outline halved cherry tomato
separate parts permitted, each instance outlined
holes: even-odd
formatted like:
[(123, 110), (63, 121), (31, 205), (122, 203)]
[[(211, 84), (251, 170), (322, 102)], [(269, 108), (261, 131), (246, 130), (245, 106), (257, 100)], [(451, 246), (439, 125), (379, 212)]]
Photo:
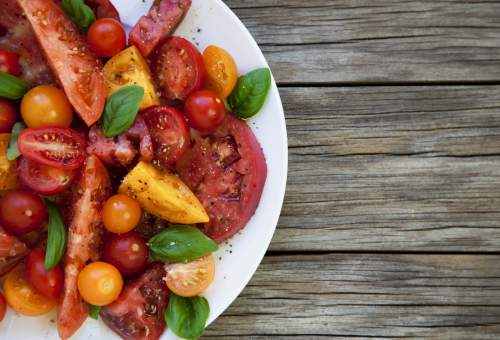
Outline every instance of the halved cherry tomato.
[(123, 194), (118, 194), (109, 198), (104, 205), (102, 213), (103, 224), (109, 232), (120, 234), (125, 233), (135, 228), (141, 219), (141, 208), (137, 202), (131, 198)]
[(195, 46), (186, 39), (178, 37), (169, 37), (162, 41), (154, 52), (151, 57), (151, 64), (156, 83), (160, 89), (164, 98), (171, 100), (183, 100), (192, 92), (204, 87), (206, 75), (205, 68), (202, 56)]
[(200, 90), (192, 93), (187, 99), (184, 106), (184, 112), (188, 119), (190, 126), (201, 132), (208, 133), (213, 131), (221, 124), (225, 117), (226, 111), (225, 106), (221, 99), (212, 91), (208, 90)]
[(40, 249), (33, 249), (28, 257), (26, 264), (26, 272), (27, 280), (36, 291), (45, 296), (50, 298), (57, 299), (61, 292), (63, 286), (64, 278), (63, 272), (60, 266), (57, 266), (49, 271), (46, 271), (45, 266), (45, 253)]
[(53, 126), (65, 127), (69, 127), (73, 118), (73, 109), (64, 92), (56, 87), (47, 85), (42, 85), (34, 88), (27, 92), (23, 98), (21, 104), (21, 114), (23, 119), (27, 126), (33, 128)]
[(90, 27), (87, 34), (87, 40), (92, 50), (100, 57), (111, 57), (115, 55), (125, 48), (126, 44), (126, 33), (121, 23), (114, 19), (110, 18), (103, 18), (95, 21)]
[(133, 275), (139, 273), (146, 265), (148, 257), (148, 248), (144, 239), (137, 232), (130, 232), (120, 235), (114, 235), (109, 239), (106, 242), (103, 249), (103, 260), (112, 264), (125, 276)]
[(44, 165), (21, 156), (18, 160), (17, 165), (17, 175), (23, 185), (40, 194), (45, 195), (52, 195), (63, 191), (69, 187), (76, 175), (76, 171), (58, 168)]
[(4, 318), (6, 313), (6, 301), (4, 295), (0, 293), (0, 320), (1, 322)]
[(13, 75), (17, 75), (19, 74), (21, 69), (18, 58), (15, 54), (12, 53), (2, 49), (0, 49), (0, 71), (12, 74)]
[(110, 304), (118, 298), (121, 292), (123, 285), (123, 280), (118, 269), (112, 265), (104, 262), (93, 262), (85, 267), (80, 273), (78, 279), (78, 289), (83, 299), (89, 303), (98, 306), (104, 306)]
[(207, 73), (208, 87), (216, 92), (223, 99), (230, 95), (236, 85), (238, 78), (238, 73), (236, 64), (232, 56), (225, 50), (217, 46), (209, 45), (203, 53), (203, 56), (205, 67)]
[(18, 139), (18, 147), (22, 155), (29, 159), (43, 164), (49, 166), (67, 169), (75, 169), (79, 167), (83, 164), (86, 155), (85, 150), (85, 141), (80, 134), (70, 128), (56, 127), (49, 127), (47, 128), (27, 128), (21, 133)]
[(17, 268), (9, 273), (3, 285), (3, 290), (6, 300), (10, 307), (20, 314), (28, 316), (38, 316), (46, 314), (52, 310), (56, 304), (56, 299), (49, 298), (39, 293), (28, 283), (24, 272), (21, 268)]
[(170, 265), (167, 268), (166, 282), (169, 289), (176, 294), (181, 296), (188, 297), (195, 296), (203, 292), (213, 281), (215, 274), (215, 261), (213, 255), (209, 255), (193, 261), (185, 263), (178, 263)]
[(6, 195), (0, 199), (0, 224), (7, 230), (13, 233), (26, 233), (34, 230), (40, 227), (47, 218), (47, 210), (45, 205), (41, 198), (27, 190), (19, 189), (8, 191)]
[(13, 125), (14, 125), (17, 119), (16, 109), (12, 102), (6, 99), (0, 98), (0, 133), (10, 133)]
[(185, 119), (179, 111), (169, 106), (161, 105), (148, 108), (143, 113), (144, 120), (149, 129), (153, 143), (155, 157), (161, 164), (166, 165), (175, 163), (183, 154), (188, 148), (190, 140), (190, 131)]

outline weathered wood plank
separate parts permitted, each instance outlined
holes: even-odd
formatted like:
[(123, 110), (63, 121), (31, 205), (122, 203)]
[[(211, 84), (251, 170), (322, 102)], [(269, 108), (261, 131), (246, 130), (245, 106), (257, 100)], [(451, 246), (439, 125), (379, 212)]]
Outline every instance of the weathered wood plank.
[(410, 255), (334, 254), (330, 255), (272, 256), (266, 257), (254, 277), (235, 303), (212, 325), (207, 329), (206, 338), (224, 336), (228, 339), (237, 337), (244, 338), (273, 339), (277, 336), (307, 339), (336, 336), (433, 338), (438, 339), (499, 339), (500, 332), (500, 256)]
[(478, 87), (352, 87), (330, 88), (281, 88), (286, 113), (289, 141), (289, 178), (283, 212), (270, 250), (288, 251), (292, 250), (425, 251), (494, 251), (500, 250), (500, 87), (482, 86)]
[(436, 0), (419, 0), (405, 1), (383, 0), (376, 1), (370, 0), (261, 0), (251, 1), (225, 0), (227, 4), (235, 11), (260, 44), (271, 65), (276, 78), (281, 84), (292, 83), (351, 82), (471, 81), (500, 80), (500, 19), (500, 1)]

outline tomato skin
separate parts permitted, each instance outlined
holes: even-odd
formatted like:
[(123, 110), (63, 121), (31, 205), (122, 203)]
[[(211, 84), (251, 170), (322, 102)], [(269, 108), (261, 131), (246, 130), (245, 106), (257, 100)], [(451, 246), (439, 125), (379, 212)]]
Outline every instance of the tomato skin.
[(213, 281), (215, 274), (215, 261), (214, 257), (212, 254), (186, 263), (176, 263), (168, 266), (167, 273), (165, 280), (169, 289), (177, 295), (186, 297), (190, 297), (198, 295), (204, 291)]
[(56, 267), (47, 272), (45, 269), (45, 253), (40, 249), (33, 249), (28, 257), (26, 264), (26, 272), (27, 280), (36, 291), (45, 296), (50, 298), (57, 299), (61, 292), (63, 285), (64, 277), (63, 272), (60, 266), (56, 266)]
[(5, 196), (0, 199), (0, 224), (7, 230), (13, 233), (26, 233), (34, 230), (40, 227), (47, 218), (47, 209), (42, 199), (31, 192), (23, 189), (15, 189), (8, 192)]
[(128, 232), (136, 227), (140, 220), (142, 213), (139, 204), (131, 198), (122, 194), (118, 194), (109, 198), (104, 205), (102, 214), (103, 222), (107, 230), (113, 233), (121, 234)]
[(0, 49), (0, 71), (12, 74), (13, 75), (17, 75), (20, 73), (21, 69), (18, 58), (15, 54), (12, 53), (2, 49)]
[(49, 127), (45, 128), (27, 128), (21, 133), (18, 139), (18, 148), (23, 156), (33, 161), (49, 166), (72, 170), (80, 167), (83, 163), (86, 157), (85, 146), (85, 141), (81, 135), (75, 131), (69, 128), (57, 127)]
[(146, 265), (148, 258), (148, 248), (144, 239), (137, 232), (129, 232), (129, 233), (118, 235), (114, 235), (105, 242), (103, 253), (103, 257), (104, 261), (112, 264), (119, 270), (122, 275), (127, 276), (133, 275), (139, 273)]
[(224, 104), (220, 98), (212, 91), (208, 90), (200, 90), (192, 93), (187, 99), (184, 106), (184, 112), (188, 119), (189, 124), (195, 129), (204, 133), (209, 133), (213, 131), (221, 124), (224, 119), (226, 112)]
[(159, 161), (162, 165), (167, 166), (174, 163), (182, 156), (189, 146), (190, 136), (190, 131), (185, 119), (179, 111), (172, 107), (163, 105), (147, 108), (142, 114), (150, 132), (153, 144), (155, 159)]
[(10, 133), (13, 125), (16, 123), (17, 117), (16, 109), (12, 102), (6, 99), (0, 98), (0, 133)]
[(6, 307), (6, 301), (4, 295), (0, 293), (0, 322), (3, 321), (4, 317), (5, 317), (7, 305)]
[(17, 160), (17, 175), (24, 186), (41, 195), (53, 195), (61, 192), (70, 187), (77, 173), (75, 170), (68, 170), (47, 166), (30, 160), (22, 156)]
[(83, 299), (89, 303), (98, 306), (104, 306), (109, 304), (116, 300), (120, 294), (123, 286), (123, 280), (120, 273), (113, 265), (103, 262), (93, 262), (85, 267), (80, 273), (78, 279), (78, 289)]
[(52, 126), (69, 127), (73, 118), (73, 109), (64, 92), (57, 87), (46, 85), (41, 85), (32, 89), (26, 93), (21, 102), (21, 114), (24, 121), (28, 127), (35, 128)]
[(103, 18), (95, 21), (90, 27), (87, 34), (87, 40), (92, 50), (100, 57), (111, 57), (115, 55), (125, 48), (126, 42), (126, 34), (120, 22), (111, 18)]
[(219, 47), (210, 44), (203, 52), (203, 56), (205, 67), (207, 73), (208, 87), (217, 93), (217, 95), (224, 99), (230, 95), (237, 83), (238, 77), (238, 73), (236, 64), (232, 56), (225, 50)]
[(168, 37), (161, 42), (151, 57), (151, 65), (156, 83), (161, 91), (164, 98), (170, 100), (185, 100), (189, 94), (204, 87), (206, 78), (205, 68), (202, 55), (194, 45), (186, 39), (178, 37)]

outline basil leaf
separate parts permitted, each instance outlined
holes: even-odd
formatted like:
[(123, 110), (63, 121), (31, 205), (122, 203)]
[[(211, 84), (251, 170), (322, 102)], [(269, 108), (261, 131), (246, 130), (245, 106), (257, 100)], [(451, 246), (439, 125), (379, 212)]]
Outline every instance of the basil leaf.
[(127, 130), (131, 127), (137, 115), (142, 100), (144, 95), (144, 90), (141, 86), (133, 85), (129, 85), (121, 88), (112, 94), (108, 99), (103, 116), (102, 122), (104, 135), (107, 137), (114, 137)]
[(176, 294), (171, 293), (169, 299), (169, 303), (164, 315), (164, 318), (170, 329), (178, 336), (185, 339), (197, 339), (203, 334), (210, 311), (209, 305), (207, 301), (204, 297), (197, 296), (188, 298), (175, 295)]
[(11, 161), (15, 160), (16, 158), (20, 156), (20, 152), (17, 146), (17, 144), (18, 138), (21, 132), (27, 127), (24, 123), (20, 122), (16, 122), (12, 128), (11, 133), (10, 140), (8, 148), (6, 152), (6, 158)]
[(96, 306), (91, 304), (88, 304), (89, 312), (89, 317), (91, 317), (93, 319), (98, 320), (98, 316), (101, 310), (101, 308), (100, 306)]
[(67, 239), (65, 226), (64, 226), (60, 212), (56, 205), (52, 202), (46, 199), (45, 198), (45, 203), (47, 207), (49, 216), (48, 231), (47, 245), (45, 261), (45, 267), (47, 271), (48, 271), (55, 267), (59, 262), (64, 254), (66, 246), (66, 239)]
[(9, 99), (14, 100), (20, 99), (28, 90), (28, 85), (22, 80), (10, 74), (0, 71), (0, 97)]
[(156, 260), (167, 262), (181, 262), (194, 260), (203, 256), (210, 254), (218, 249), (218, 244), (208, 237), (198, 229), (189, 225), (173, 225), (153, 237), (149, 240), (148, 245), (151, 255)]
[(83, 0), (62, 0), (61, 6), (63, 10), (78, 27), (83, 33), (87, 33), (87, 31), (91, 24), (96, 20), (96, 16), (90, 7), (85, 4)]
[(259, 68), (239, 78), (236, 87), (228, 98), (228, 103), (233, 112), (239, 117), (243, 119), (247, 119), (258, 113), (264, 104), (271, 85), (271, 71), (267, 68)]

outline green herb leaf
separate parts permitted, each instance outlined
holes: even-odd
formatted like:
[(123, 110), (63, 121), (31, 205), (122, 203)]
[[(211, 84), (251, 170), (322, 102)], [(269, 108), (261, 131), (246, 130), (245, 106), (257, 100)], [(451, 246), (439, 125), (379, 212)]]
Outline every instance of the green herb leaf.
[(0, 71), (0, 97), (9, 99), (14, 100), (20, 99), (28, 90), (28, 85), (22, 80), (10, 74)]
[(104, 135), (107, 137), (114, 137), (127, 130), (131, 127), (137, 115), (142, 100), (144, 95), (144, 90), (141, 86), (133, 85), (129, 85), (121, 88), (115, 92), (108, 98), (104, 113), (102, 122)]
[(12, 128), (11, 133), (10, 139), (9, 146), (6, 152), (6, 158), (11, 161), (15, 160), (16, 158), (20, 156), (20, 152), (17, 146), (17, 141), (20, 134), (27, 126), (24, 123), (20, 122), (16, 122)]
[(87, 33), (87, 31), (91, 24), (96, 20), (96, 16), (90, 7), (85, 4), (83, 0), (62, 0), (61, 6), (63, 10), (78, 27), (83, 33)]
[(236, 87), (228, 98), (228, 103), (233, 112), (239, 117), (243, 119), (247, 119), (258, 113), (264, 104), (271, 85), (271, 71), (267, 68), (259, 68), (239, 78)]
[(204, 297), (197, 296), (188, 298), (178, 296), (172, 293), (171, 292), (169, 299), (169, 303), (164, 315), (165, 320), (171, 330), (178, 336), (185, 339), (197, 339), (203, 334), (210, 311), (209, 305), (207, 301)]
[(89, 317), (91, 317), (93, 319), (98, 320), (98, 316), (101, 310), (101, 308), (100, 306), (96, 306), (91, 304), (88, 304), (89, 312)]
[(47, 271), (48, 271), (55, 267), (59, 262), (63, 256), (65, 251), (67, 238), (65, 226), (64, 226), (60, 212), (56, 205), (52, 202), (46, 199), (45, 198), (45, 203), (47, 207), (49, 216), (48, 231), (47, 245), (45, 261), (45, 267)]
[(203, 256), (210, 254), (218, 249), (218, 244), (208, 237), (198, 229), (189, 225), (173, 225), (153, 237), (149, 240), (148, 245), (151, 255), (156, 260), (167, 262), (181, 262), (194, 260)]

